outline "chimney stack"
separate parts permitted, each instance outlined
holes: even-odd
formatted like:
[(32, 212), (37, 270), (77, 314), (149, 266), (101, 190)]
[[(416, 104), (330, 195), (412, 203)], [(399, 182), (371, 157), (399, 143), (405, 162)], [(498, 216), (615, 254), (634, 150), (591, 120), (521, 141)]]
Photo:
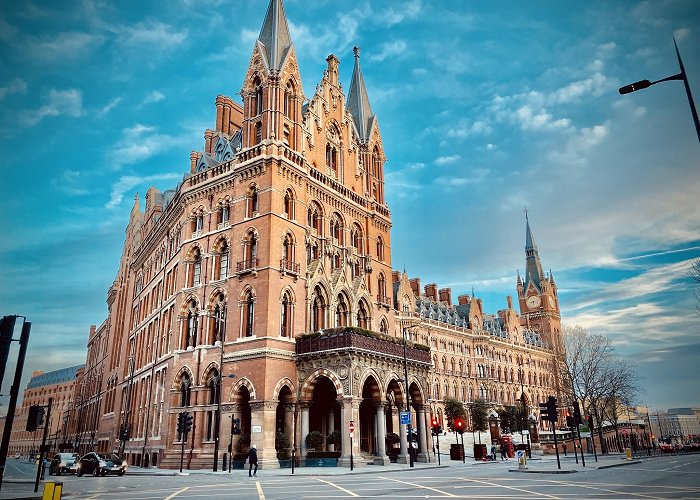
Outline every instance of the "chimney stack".
[(412, 289), (415, 296), (418, 297), (421, 295), (420, 290), (420, 278), (414, 278), (409, 280), (411, 288)]
[(425, 295), (432, 300), (437, 302), (438, 298), (437, 289), (437, 285), (434, 283), (430, 283), (432, 284), (425, 285)]
[(439, 290), (439, 296), (440, 302), (446, 302), (448, 306), (452, 306), (451, 297), (451, 289), (449, 288), (444, 288)]

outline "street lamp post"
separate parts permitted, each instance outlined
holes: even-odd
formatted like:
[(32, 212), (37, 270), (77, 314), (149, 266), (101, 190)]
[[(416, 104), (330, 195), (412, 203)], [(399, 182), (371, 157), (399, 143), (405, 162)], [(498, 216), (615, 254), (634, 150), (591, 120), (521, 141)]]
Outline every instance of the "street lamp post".
[(218, 460), (220, 443), (221, 409), (223, 366), (225, 335), (225, 314), (226, 312), (225, 303), (221, 305), (216, 318), (215, 319), (219, 335), (220, 347), (220, 355), (219, 374), (217, 382), (217, 408), (215, 422), (215, 432), (214, 457), (213, 470), (215, 473), (218, 469)]
[(700, 141), (700, 121), (695, 106), (682, 60), (674, 37), (674, 45), (678, 60), (680, 69), (680, 73), (656, 81), (642, 80), (619, 88), (619, 93), (623, 95), (647, 88), (652, 85), (663, 82), (673, 80), (683, 80), (690, 107), (699, 141)]
[[(410, 327), (405, 327), (402, 329), (403, 337), (403, 351), (404, 373), (406, 400), (406, 411), (410, 414), (410, 406), (409, 385), (407, 363), (406, 347), (407, 345), (407, 334), (410, 328), (414, 328), (415, 326)], [(410, 419), (407, 425), (409, 462), (410, 467), (414, 467), (414, 462), (412, 448), (412, 436)]]
[[(520, 362), (519, 365), (519, 370), (521, 386), (521, 399), (523, 410), (522, 420), (519, 418), (519, 425), (521, 429), (521, 441), (524, 444), (525, 439), (523, 429), (523, 422), (525, 427), (527, 427), (527, 411), (525, 399), (524, 388), (524, 372), (523, 368), (524, 363)], [(528, 434), (527, 441), (527, 448), (528, 458), (532, 459), (531, 458), (530, 444), (529, 429), (527, 429)], [(529, 361), (527, 361), (527, 365), (529, 366)]]

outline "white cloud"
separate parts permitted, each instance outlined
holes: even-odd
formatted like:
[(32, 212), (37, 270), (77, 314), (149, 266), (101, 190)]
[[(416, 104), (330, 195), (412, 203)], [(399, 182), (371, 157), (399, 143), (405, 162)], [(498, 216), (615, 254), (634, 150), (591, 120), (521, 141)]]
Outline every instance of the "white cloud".
[(375, 21), (379, 24), (390, 26), (400, 23), (406, 19), (413, 19), (418, 17), (422, 8), (421, 0), (414, 0), (410, 2), (402, 2), (397, 6), (393, 6), (381, 11), (376, 14)]
[(155, 181), (179, 179), (179, 174), (162, 174), (160, 175), (156, 175), (140, 177), (136, 176), (121, 176), (117, 182), (112, 187), (110, 201), (104, 206), (109, 209), (112, 209), (118, 206), (123, 199), (125, 193), (137, 186)]
[(458, 124), (448, 129), (446, 135), (453, 138), (463, 139), (475, 134), (487, 134), (492, 131), (492, 127), (485, 121), (481, 120), (477, 120), (471, 123), (467, 120), (461, 119)]
[[(597, 97), (603, 94), (609, 88), (608, 79), (600, 73), (596, 72), (590, 77), (584, 80), (573, 82), (562, 88), (556, 90), (548, 96), (548, 103), (553, 104), (562, 104), (580, 100), (583, 96), (592, 95)], [(596, 59), (595, 63), (602, 67), (602, 62)]]
[(122, 99), (121, 97), (116, 97), (113, 99), (99, 111), (99, 115), (102, 116), (106, 115), (120, 103)]
[(82, 94), (80, 90), (76, 89), (69, 89), (64, 91), (60, 91), (52, 88), (49, 94), (47, 103), (37, 110), (26, 111), (20, 119), (21, 123), (25, 126), (30, 127), (35, 125), (48, 116), (54, 116), (65, 115), (74, 117), (78, 117), (84, 115), (84, 110), (82, 104)]
[(685, 40), (691, 34), (691, 30), (688, 28), (682, 28), (674, 30), (674, 37), (678, 43), (679, 42)]
[(15, 94), (15, 93), (22, 94), (26, 93), (27, 87), (27, 83), (23, 80), (19, 78), (14, 78), (5, 86), (0, 88), (0, 102), (8, 95)]
[(149, 21), (147, 22), (141, 22), (135, 25), (124, 27), (121, 32), (121, 40), (125, 45), (133, 47), (144, 47), (151, 50), (158, 50), (169, 49), (179, 45), (187, 39), (188, 35), (188, 30), (177, 31), (172, 26), (156, 21)]
[(461, 159), (461, 155), (452, 155), (448, 156), (440, 156), (435, 159), (434, 162), (437, 165), (444, 165), (448, 164), (453, 163)]
[(64, 32), (43, 40), (29, 39), (25, 42), (26, 48), (35, 58), (44, 60), (61, 62), (66, 59), (74, 59), (94, 50), (103, 42), (103, 37), (89, 33), (77, 32)]
[(371, 54), (368, 60), (380, 62), (388, 58), (399, 56), (406, 51), (407, 45), (405, 41), (401, 40), (396, 40), (394, 41), (382, 43), (380, 47), (380, 51), (376, 54)]
[(165, 95), (158, 90), (154, 90), (144, 97), (143, 101), (141, 103), (142, 106), (145, 105), (159, 102), (165, 99)]

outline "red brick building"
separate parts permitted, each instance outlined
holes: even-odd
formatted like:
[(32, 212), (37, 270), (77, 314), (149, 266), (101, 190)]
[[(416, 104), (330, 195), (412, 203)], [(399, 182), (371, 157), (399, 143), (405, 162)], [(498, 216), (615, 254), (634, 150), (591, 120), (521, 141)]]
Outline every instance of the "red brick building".
[[(544, 275), (528, 223), (526, 233), (527, 272), (517, 280), (519, 315), (509, 298), (507, 310), (486, 314), (479, 298), (461, 295), (453, 305), (450, 290), (420, 283), (392, 270), (390, 230), (393, 222), (385, 198), (384, 165), (386, 160), (377, 116), (372, 112), (360, 65), (360, 49), (354, 49), (354, 65), (347, 95), (340, 84), (339, 59), (332, 54), (313, 96), (304, 96), (295, 52), (281, 0), (271, 0), (242, 83), (241, 104), (224, 95), (216, 97), (214, 127), (204, 132), (204, 150), (191, 152), (189, 170), (180, 186), (164, 192), (148, 189), (143, 210), (137, 195), (127, 228), (119, 271), (108, 293), (109, 316), (101, 328), (91, 330), (87, 363), (79, 383), (82, 422), (72, 422), (80, 439), (102, 450), (123, 450), (132, 465), (178, 467), (183, 437), (176, 430), (177, 414), (188, 410), (195, 424), (185, 443), (187, 468), (210, 468), (226, 450), (232, 418), (241, 418), (243, 435), (250, 435), (264, 467), (277, 467), (276, 432), (285, 435), (303, 457), (307, 452), (305, 438), (313, 430), (326, 436), (340, 429), (343, 443), (321, 445), (326, 450), (341, 450), (340, 465), (350, 463), (349, 424), (355, 423), (354, 454), (381, 464), (388, 462), (384, 438), (390, 431), (401, 435), (399, 460), (407, 460), (406, 429), (399, 425), (399, 410), (406, 408), (407, 393), (418, 438), (418, 460), (427, 460), (429, 414), (441, 414), (441, 399), (450, 394), (467, 401), (480, 396), (496, 404), (517, 402), (522, 385), (529, 406), (557, 388), (554, 361), (560, 333), (557, 291), (553, 277)], [(403, 333), (411, 338), (407, 351), (408, 389), (404, 382)]]

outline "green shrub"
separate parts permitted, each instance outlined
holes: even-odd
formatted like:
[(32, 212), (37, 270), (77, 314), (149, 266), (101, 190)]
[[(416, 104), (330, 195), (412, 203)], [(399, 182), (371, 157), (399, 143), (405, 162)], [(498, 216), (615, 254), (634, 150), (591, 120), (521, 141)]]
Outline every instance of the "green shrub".
[(336, 429), (328, 435), (326, 439), (326, 443), (329, 445), (334, 445), (339, 446), (342, 444), (342, 440), (340, 431)]
[(323, 444), (324, 440), (324, 436), (320, 432), (316, 431), (312, 431), (307, 435), (306, 440), (307, 447), (311, 449), (316, 449), (320, 448)]

